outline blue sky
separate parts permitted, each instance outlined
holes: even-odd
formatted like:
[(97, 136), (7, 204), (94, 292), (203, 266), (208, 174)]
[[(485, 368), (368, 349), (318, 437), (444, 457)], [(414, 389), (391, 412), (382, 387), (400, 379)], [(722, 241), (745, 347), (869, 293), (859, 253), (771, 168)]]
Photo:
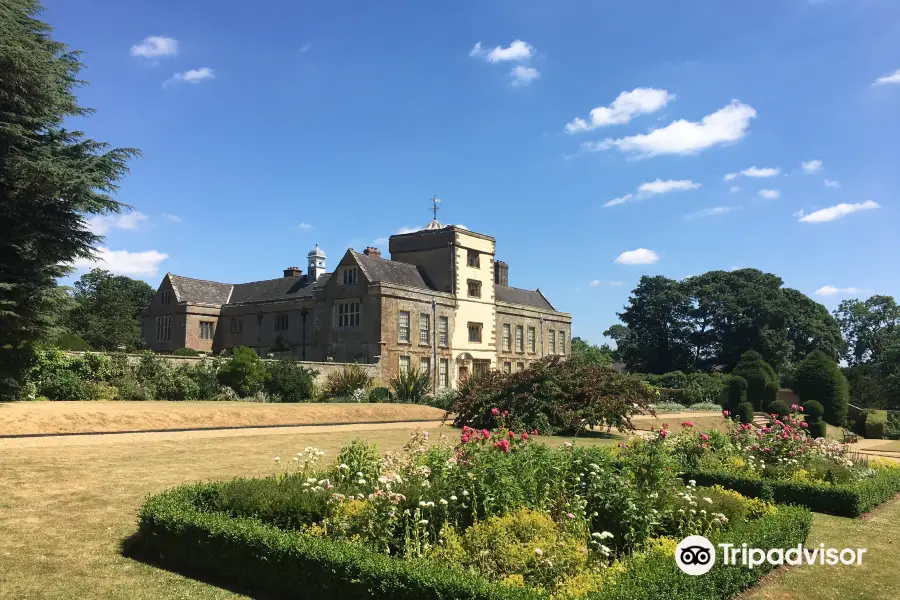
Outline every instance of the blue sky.
[(775, 274), (832, 309), (842, 298), (900, 292), (897, 192), (900, 188), (900, 3), (891, 0), (579, 1), (335, 2), (279, 0), (262, 4), (218, 0), (44, 1), (56, 37), (85, 53), (81, 102), (99, 111), (81, 126), (94, 138), (142, 150), (118, 196), (141, 213), (94, 222), (107, 232), (105, 266), (157, 284), (165, 272), (229, 282), (274, 278), (288, 265), (305, 266), (305, 254), (318, 240), (333, 266), (349, 245), (359, 250), (400, 230), (428, 223), (431, 195), (442, 198), (440, 219), (497, 237), (497, 257), (510, 263), (510, 284), (542, 290), (559, 309), (573, 313), (575, 333), (598, 343), (642, 273), (680, 278), (714, 269), (755, 267)]

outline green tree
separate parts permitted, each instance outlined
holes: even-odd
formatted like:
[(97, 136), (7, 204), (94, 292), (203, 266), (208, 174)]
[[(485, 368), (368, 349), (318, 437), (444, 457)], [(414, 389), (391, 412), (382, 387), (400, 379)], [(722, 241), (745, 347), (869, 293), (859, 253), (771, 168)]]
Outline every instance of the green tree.
[(848, 410), (849, 394), (847, 381), (837, 364), (832, 358), (820, 351), (813, 351), (798, 364), (793, 377), (793, 389), (803, 402), (814, 400), (821, 403), (824, 409), (824, 421), (837, 426), (843, 425), (846, 420)]
[(846, 300), (841, 302), (834, 314), (840, 324), (848, 346), (845, 358), (849, 365), (877, 362), (880, 355), (894, 338), (894, 334), (900, 329), (900, 308), (893, 297), (882, 295), (875, 295), (864, 301), (857, 299)]
[(879, 397), (883, 408), (890, 410), (900, 410), (900, 332), (895, 332), (891, 339), (886, 341), (884, 349), (880, 352), (878, 361), (872, 367), (874, 379), (880, 390)]
[(231, 359), (227, 361), (225, 365), (220, 368), (217, 374), (218, 379), (221, 384), (229, 387), (242, 397), (248, 397), (260, 390), (262, 385), (267, 381), (269, 374), (256, 352), (245, 346), (236, 346), (233, 351)]
[(589, 363), (605, 366), (611, 366), (613, 362), (613, 350), (606, 344), (599, 346), (591, 344), (580, 337), (574, 337), (571, 341), (571, 356)]
[(69, 316), (69, 328), (94, 348), (108, 350), (138, 348), (141, 337), (141, 329), (140, 312), (151, 302), (154, 291), (146, 282), (123, 276), (115, 276), (105, 270), (94, 269), (81, 277), (75, 284), (74, 299), (76, 303)]
[[(110, 149), (107, 144), (90, 139), (82, 132), (64, 127), (66, 119), (88, 117), (92, 110), (79, 106), (73, 91), (84, 82), (77, 79), (82, 66), (79, 55), (51, 37), (51, 28), (36, 18), (42, 8), (36, 0), (4, 0), (0, 5), (0, 206), (0, 322), (0, 345), (14, 353), (22, 344), (51, 337), (59, 298), (56, 280), (69, 272), (75, 259), (90, 257), (100, 238), (88, 229), (84, 215), (120, 211), (123, 206), (111, 196), (127, 169), (127, 161), (138, 152), (131, 149)], [(7, 372), (0, 377), (16, 377), (20, 374)], [(0, 360), (6, 367), (15, 361)]]
[(743, 354), (733, 370), (733, 375), (741, 377), (747, 382), (747, 401), (754, 405), (755, 410), (761, 411), (765, 409), (768, 403), (775, 399), (769, 396), (771, 392), (766, 392), (769, 384), (777, 385), (778, 377), (773, 368), (763, 360), (761, 355), (757, 351), (750, 350)]

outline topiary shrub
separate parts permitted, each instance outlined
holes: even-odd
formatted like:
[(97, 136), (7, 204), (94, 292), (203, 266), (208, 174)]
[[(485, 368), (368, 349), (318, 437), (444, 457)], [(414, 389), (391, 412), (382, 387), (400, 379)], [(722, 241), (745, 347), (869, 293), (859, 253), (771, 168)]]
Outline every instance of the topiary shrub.
[(327, 377), (323, 392), (324, 395), (329, 398), (340, 397), (350, 397), (356, 389), (361, 389), (367, 390), (372, 386), (373, 380), (371, 376), (360, 366), (356, 364), (350, 364), (337, 371), (330, 373)]
[(62, 350), (77, 351), (91, 351), (95, 349), (79, 336), (73, 333), (62, 333), (55, 341), (54, 345)]
[(819, 420), (814, 422), (808, 423), (807, 431), (807, 435), (815, 439), (818, 438), (825, 438), (827, 431), (827, 425), (823, 420)]
[(200, 354), (198, 351), (189, 348), (183, 347), (185, 348), (180, 348), (173, 351), (172, 354), (174, 356), (181, 356), (194, 357)]
[(779, 400), (778, 393), (780, 389), (780, 385), (776, 381), (771, 381), (766, 383), (765, 388), (765, 405), (767, 406), (774, 402)]
[(739, 406), (743, 403), (747, 401), (747, 382), (742, 376), (732, 376), (728, 383), (727, 392), (727, 402), (726, 407), (733, 415), (737, 415)]
[(774, 414), (780, 417), (786, 417), (791, 413), (790, 409), (784, 401), (776, 400), (768, 404), (767, 409), (768, 414)]
[(887, 426), (887, 411), (883, 410), (870, 410), (866, 416), (865, 429), (865, 438), (881, 439), (885, 437)]
[(217, 377), (221, 384), (230, 387), (242, 397), (248, 397), (253, 395), (259, 390), (267, 378), (268, 374), (259, 357), (253, 350), (245, 346), (239, 346), (234, 348), (232, 356), (218, 372)]
[(274, 361), (266, 364), (265, 369), (267, 373), (264, 389), (273, 401), (288, 402), (292, 403), (301, 402), (310, 402), (315, 396), (315, 379), (317, 372), (306, 368), (291, 361)]
[(738, 418), (740, 422), (745, 424), (752, 423), (754, 416), (754, 406), (748, 402), (744, 402), (739, 404), (736, 412)]
[(744, 353), (733, 369), (732, 374), (744, 378), (747, 383), (747, 401), (754, 405), (756, 410), (762, 410), (768, 403), (777, 399), (777, 388), (774, 397), (769, 397), (766, 387), (770, 382), (778, 386), (778, 376), (772, 367), (766, 363), (758, 352), (750, 350)]
[(411, 369), (405, 372), (401, 372), (398, 376), (391, 378), (390, 385), (392, 392), (392, 396), (395, 401), (400, 403), (419, 404), (423, 403), (426, 396), (429, 392), (431, 387), (431, 379), (428, 373)]
[(372, 389), (369, 394), (369, 402), (374, 403), (387, 403), (392, 402), (390, 388), (379, 386)]
[(824, 408), (820, 402), (814, 400), (810, 400), (803, 403), (803, 411), (806, 417), (807, 422), (820, 420), (824, 414)]
[(847, 417), (849, 398), (849, 391), (847, 381), (836, 362), (821, 351), (814, 351), (799, 363), (794, 373), (793, 389), (803, 402), (814, 399), (820, 401), (824, 409), (823, 419), (832, 425), (843, 426)]

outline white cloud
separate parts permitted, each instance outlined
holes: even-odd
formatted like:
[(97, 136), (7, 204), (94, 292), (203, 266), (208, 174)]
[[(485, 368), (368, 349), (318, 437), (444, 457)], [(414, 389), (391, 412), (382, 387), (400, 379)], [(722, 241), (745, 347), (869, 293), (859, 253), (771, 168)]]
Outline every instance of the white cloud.
[(780, 196), (780, 192), (776, 190), (766, 189), (762, 189), (757, 192), (757, 195), (763, 198), (768, 199), (778, 199)]
[(732, 193), (736, 193), (740, 191), (740, 187), (734, 185), (732, 186), (731, 186), (729, 191)]
[(657, 262), (660, 258), (658, 254), (651, 250), (643, 248), (639, 248), (634, 250), (623, 252), (616, 258), (614, 263), (628, 265), (653, 264)]
[(454, 226), (461, 229), (468, 230), (468, 229), (465, 225), (461, 224), (455, 224)]
[(171, 222), (180, 222), (182, 221), (181, 217), (178, 216), (173, 214), (167, 213), (163, 213), (161, 216), (165, 219)]
[(590, 282), (590, 286), (592, 287), (596, 287), (600, 286), (602, 282), (599, 280), (593, 280)]
[(303, 222), (298, 225), (298, 226), (300, 229), (307, 230), (312, 228), (312, 225), (304, 222)]
[(655, 129), (646, 134), (640, 134), (619, 139), (606, 139), (602, 143), (582, 146), (589, 150), (606, 150), (614, 147), (623, 152), (633, 152), (643, 156), (654, 156), (664, 154), (694, 154), (714, 146), (738, 141), (746, 135), (751, 119), (756, 118), (756, 110), (734, 99), (730, 104), (715, 112), (706, 116), (699, 122), (693, 122), (682, 119), (671, 123), (663, 128)]
[(830, 296), (839, 294), (843, 295), (856, 294), (862, 293), (862, 290), (854, 287), (842, 288), (838, 288), (830, 285), (826, 285), (815, 291), (815, 295)]
[(821, 170), (823, 164), (821, 160), (812, 160), (808, 161), (801, 162), (801, 167), (804, 172), (808, 174), (816, 173)]
[(164, 88), (173, 83), (178, 83), (182, 82), (196, 84), (209, 79), (215, 79), (215, 73), (213, 69), (206, 67), (190, 70), (180, 73), (176, 73), (162, 84)]
[(303, 44), (299, 50), (300, 54), (305, 54), (309, 52), (310, 51), (312, 47), (312, 43), (307, 41)]
[(900, 84), (900, 68), (897, 71), (889, 75), (883, 76), (878, 78), (872, 85), (895, 84)]
[(133, 230), (138, 228), (139, 224), (147, 220), (147, 216), (137, 211), (127, 213), (119, 214), (99, 215), (92, 217), (87, 220), (88, 229), (96, 235), (105, 235), (112, 229), (124, 229)]
[(515, 40), (506, 48), (498, 46), (489, 51), (485, 51), (482, 46), (481, 42), (477, 42), (470, 51), (469, 56), (474, 57), (484, 57), (487, 62), (519, 61), (526, 60), (533, 56), (534, 52), (534, 48), (529, 44), (521, 40)]
[(576, 118), (565, 126), (565, 131), (570, 134), (611, 125), (626, 124), (633, 118), (640, 115), (653, 113), (665, 107), (669, 101), (674, 100), (675, 96), (663, 89), (645, 88), (637, 88), (629, 92), (621, 92), (615, 100), (608, 106), (603, 106), (595, 108), (590, 111), (590, 123), (581, 118)]
[(735, 173), (729, 173), (724, 176), (724, 181), (727, 182), (731, 181), (742, 175), (747, 177), (758, 178), (766, 178), (778, 176), (780, 173), (780, 168), (758, 168), (753, 166), (749, 168)]
[(540, 77), (540, 73), (537, 69), (530, 67), (526, 67), (521, 65), (517, 65), (512, 69), (511, 74), (513, 78), (512, 85), (517, 87), (522, 86), (528, 86), (534, 80)]
[(78, 259), (73, 263), (75, 268), (80, 269), (102, 268), (115, 274), (141, 276), (152, 276), (158, 273), (160, 263), (168, 258), (167, 254), (153, 250), (138, 252), (130, 252), (126, 250), (110, 250), (104, 247), (98, 247), (95, 259)]
[(413, 228), (405, 226), (400, 228), (394, 233), (397, 234), (405, 234), (414, 232), (421, 231), (421, 228)]
[(824, 181), (824, 185), (827, 187), (838, 188), (842, 187), (841, 186), (840, 182), (835, 180), (831, 180), (826, 178)]
[(610, 207), (618, 205), (623, 204), (632, 200), (634, 195), (630, 194), (626, 194), (626, 195), (614, 199), (609, 201), (602, 206), (605, 207)]
[(178, 51), (178, 41), (172, 38), (161, 36), (149, 36), (139, 43), (130, 47), (130, 55), (147, 58), (155, 58), (175, 55)]
[(684, 220), (693, 220), (693, 219), (723, 215), (734, 211), (739, 210), (740, 206), (720, 206), (703, 209), (689, 214), (683, 217)]
[(862, 203), (848, 204), (850, 203), (843, 203), (807, 214), (801, 214), (799, 219), (801, 222), (816, 223), (832, 221), (843, 217), (858, 211), (871, 210), (880, 208), (879, 204), (870, 200)]
[(625, 283), (622, 281), (612, 281), (596, 280), (592, 280), (589, 285), (593, 287), (605, 286), (616, 287), (623, 285)]
[(644, 183), (639, 186), (638, 191), (645, 196), (649, 196), (666, 193), (673, 191), (693, 190), (701, 187), (701, 184), (688, 180), (664, 180), (657, 179), (656, 181)]

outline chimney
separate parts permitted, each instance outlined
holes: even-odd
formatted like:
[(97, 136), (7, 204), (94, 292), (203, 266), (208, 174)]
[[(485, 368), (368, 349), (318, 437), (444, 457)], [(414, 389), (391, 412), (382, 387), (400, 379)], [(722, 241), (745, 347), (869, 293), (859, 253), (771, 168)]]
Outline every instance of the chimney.
[(381, 252), (378, 248), (369, 246), (370, 247), (366, 247), (363, 253), (364, 255), (373, 257), (377, 258), (381, 258)]
[(496, 284), (504, 286), (508, 286), (508, 271), (509, 269), (508, 264), (503, 261), (494, 261), (494, 279)]
[(284, 269), (283, 274), (284, 278), (289, 278), (296, 277), (298, 278), (302, 276), (302, 270), (295, 266)]

